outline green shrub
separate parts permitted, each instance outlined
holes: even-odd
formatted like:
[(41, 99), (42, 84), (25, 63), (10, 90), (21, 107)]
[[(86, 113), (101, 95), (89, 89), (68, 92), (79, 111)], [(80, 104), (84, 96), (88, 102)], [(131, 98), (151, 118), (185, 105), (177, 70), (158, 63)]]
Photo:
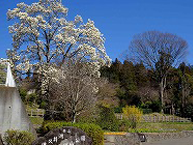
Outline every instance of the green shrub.
[(130, 130), (128, 129), (132, 127), (132, 126), (131, 122), (129, 120), (125, 119), (121, 120), (119, 122), (119, 131), (123, 132), (127, 132)]
[(25, 89), (21, 88), (20, 87), (19, 91), (22, 101), (26, 103), (27, 105), (26, 101), (27, 91)]
[(114, 113), (113, 109), (107, 107), (101, 106), (100, 110), (101, 109), (99, 116), (98, 120), (97, 118), (97, 123), (103, 130), (114, 131), (118, 131), (119, 125), (118, 119), (116, 117)]
[(29, 101), (31, 104), (34, 103), (37, 98), (37, 95), (34, 93), (31, 94), (27, 97), (29, 97)]
[(90, 108), (89, 110), (86, 110), (79, 115), (78, 115), (76, 119), (76, 123), (89, 123), (96, 124), (96, 120), (98, 113), (98, 107), (92, 107), (94, 108)]
[(139, 123), (141, 121), (143, 113), (140, 109), (134, 106), (125, 106), (127, 107), (123, 108), (123, 112), (124, 118), (129, 120), (131, 123), (132, 128), (136, 128), (138, 122)]
[(152, 113), (152, 109), (142, 109), (143, 113), (144, 114), (148, 114)]
[(46, 109), (46, 107), (48, 104), (48, 103), (44, 101), (43, 100), (40, 104), (39, 108)]
[(152, 112), (158, 112), (158, 114), (161, 110), (162, 106), (161, 107), (161, 102), (159, 101), (153, 101), (151, 105), (150, 106), (149, 105), (150, 109), (152, 109)]
[(92, 138), (93, 142), (93, 145), (103, 145), (104, 143), (104, 137), (102, 129), (97, 125), (93, 124), (87, 124), (79, 123), (63, 122), (52, 122), (48, 123), (42, 123), (44, 124), (43, 129), (43, 130), (47, 132), (51, 130), (56, 128), (60, 128), (66, 126), (71, 126), (79, 128), (85, 132), (88, 136)]
[(78, 116), (76, 122), (77, 123), (91, 123), (96, 124), (96, 118), (94, 116), (90, 115), (91, 116)]
[(27, 131), (11, 130), (7, 130), (4, 137), (4, 141), (8, 144), (6, 145), (31, 145), (35, 138), (32, 133), (27, 132)]
[(122, 108), (124, 107), (121, 106), (117, 106), (119, 107), (115, 107), (114, 110), (115, 113), (122, 113)]

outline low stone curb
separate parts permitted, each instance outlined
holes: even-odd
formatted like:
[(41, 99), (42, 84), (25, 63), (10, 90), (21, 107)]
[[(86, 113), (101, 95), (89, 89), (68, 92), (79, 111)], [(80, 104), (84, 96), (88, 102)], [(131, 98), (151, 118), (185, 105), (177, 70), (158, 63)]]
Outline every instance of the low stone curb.
[[(141, 145), (141, 142), (137, 133), (127, 133), (123, 135), (104, 134), (105, 141), (105, 145)], [(147, 142), (151, 142), (163, 140), (170, 139), (177, 139), (182, 138), (193, 137), (193, 131), (181, 131), (183, 132), (169, 133), (143, 133), (145, 136), (147, 140)]]
[(127, 133), (124, 135), (107, 135), (103, 136), (105, 137), (105, 145), (140, 145), (140, 141), (138, 136), (137, 133)]
[(181, 131), (183, 132), (169, 133), (144, 133), (147, 139), (147, 142), (152, 142), (161, 140), (172, 139), (178, 139), (182, 138), (193, 137), (193, 131)]

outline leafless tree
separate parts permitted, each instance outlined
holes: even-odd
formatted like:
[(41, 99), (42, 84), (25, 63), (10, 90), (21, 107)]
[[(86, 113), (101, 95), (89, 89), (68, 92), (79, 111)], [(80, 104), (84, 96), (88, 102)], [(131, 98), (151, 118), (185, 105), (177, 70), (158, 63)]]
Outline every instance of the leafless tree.
[(117, 84), (113, 84), (109, 82), (106, 78), (100, 78), (100, 80), (98, 82), (99, 90), (97, 94), (98, 101), (98, 105), (99, 104), (103, 106), (113, 107), (117, 107), (119, 104), (119, 100), (116, 96), (116, 92), (117, 94), (116, 90), (118, 89), (118, 85)]
[(137, 95), (141, 98), (141, 102), (144, 103), (148, 101), (152, 101), (158, 99), (159, 95), (157, 90), (155, 88), (148, 85), (147, 86), (139, 87), (138, 92), (137, 90)]
[[(99, 104), (106, 105), (115, 106), (119, 103), (117, 98), (115, 96), (116, 92), (115, 90), (117, 86), (110, 83), (109, 83), (107, 79), (101, 78), (96, 74), (93, 74), (93, 68), (86, 62), (87, 63), (81, 62), (82, 63), (78, 62), (69, 61), (67, 65), (66, 63), (62, 68), (57, 71), (60, 74), (51, 74), (52, 79), (51, 77), (49, 84), (47, 88), (49, 92), (47, 97), (48, 103), (49, 101), (49, 106), (48, 110), (52, 111), (53, 109), (56, 113), (58, 110), (64, 114), (68, 121), (76, 122), (77, 118), (83, 116), (92, 110), (93, 111), (95, 111), (97, 105)], [(56, 81), (54, 81), (53, 77), (55, 77), (56, 75), (57, 77)]]
[(65, 113), (70, 114), (71, 121), (76, 122), (76, 117), (86, 110), (87, 110), (96, 104), (97, 98), (96, 96), (98, 88), (97, 87), (97, 77), (96, 77), (92, 74), (90, 69), (92, 69), (86, 64), (82, 63), (78, 63), (76, 64), (71, 64), (65, 65), (63, 69), (61, 71), (62, 74), (60, 79), (59, 80), (58, 78), (59, 82), (51, 82), (49, 86), (49, 91), (51, 96), (48, 97), (52, 105), (51, 105), (53, 110), (55, 110), (55, 107), (59, 104), (57, 103), (61, 103), (63, 104)]
[(167, 76), (171, 67), (175, 66), (181, 62), (185, 55), (188, 46), (186, 41), (176, 35), (168, 33), (164, 33), (156, 31), (147, 31), (149, 32), (142, 33), (134, 36), (134, 37), (130, 44), (128, 58), (129, 56), (131, 60), (132, 59), (137, 62), (143, 62), (145, 66), (151, 69), (156, 70), (157, 70), (158, 74), (159, 82), (159, 88), (160, 98), (162, 106), (162, 111), (163, 113), (164, 101), (164, 91), (166, 86), (167, 80)]

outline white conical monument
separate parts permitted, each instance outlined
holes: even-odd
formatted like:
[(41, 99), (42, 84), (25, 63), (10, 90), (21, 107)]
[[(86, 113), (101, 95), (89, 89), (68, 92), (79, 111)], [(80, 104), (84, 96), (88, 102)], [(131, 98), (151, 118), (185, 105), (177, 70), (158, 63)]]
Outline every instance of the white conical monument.
[(7, 74), (6, 81), (5, 85), (0, 85), (0, 134), (3, 136), (6, 131), (11, 129), (16, 130), (23, 130), (31, 132), (35, 135), (35, 131), (30, 121), (26, 111), (23, 103), (19, 94), (19, 92), (16, 86), (13, 76), (11, 72), (11, 68), (9, 63), (7, 63)]
[(7, 73), (5, 86), (10, 87), (16, 87), (16, 86), (11, 70), (10, 64), (11, 63), (7, 62)]

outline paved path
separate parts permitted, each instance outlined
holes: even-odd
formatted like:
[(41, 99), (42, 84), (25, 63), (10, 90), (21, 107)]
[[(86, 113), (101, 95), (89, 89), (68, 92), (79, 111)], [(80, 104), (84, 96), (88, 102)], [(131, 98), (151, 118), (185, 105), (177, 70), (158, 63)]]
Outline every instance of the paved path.
[(193, 137), (189, 137), (187, 138), (175, 139), (171, 139), (159, 141), (142, 143), (142, 145), (193, 145)]

